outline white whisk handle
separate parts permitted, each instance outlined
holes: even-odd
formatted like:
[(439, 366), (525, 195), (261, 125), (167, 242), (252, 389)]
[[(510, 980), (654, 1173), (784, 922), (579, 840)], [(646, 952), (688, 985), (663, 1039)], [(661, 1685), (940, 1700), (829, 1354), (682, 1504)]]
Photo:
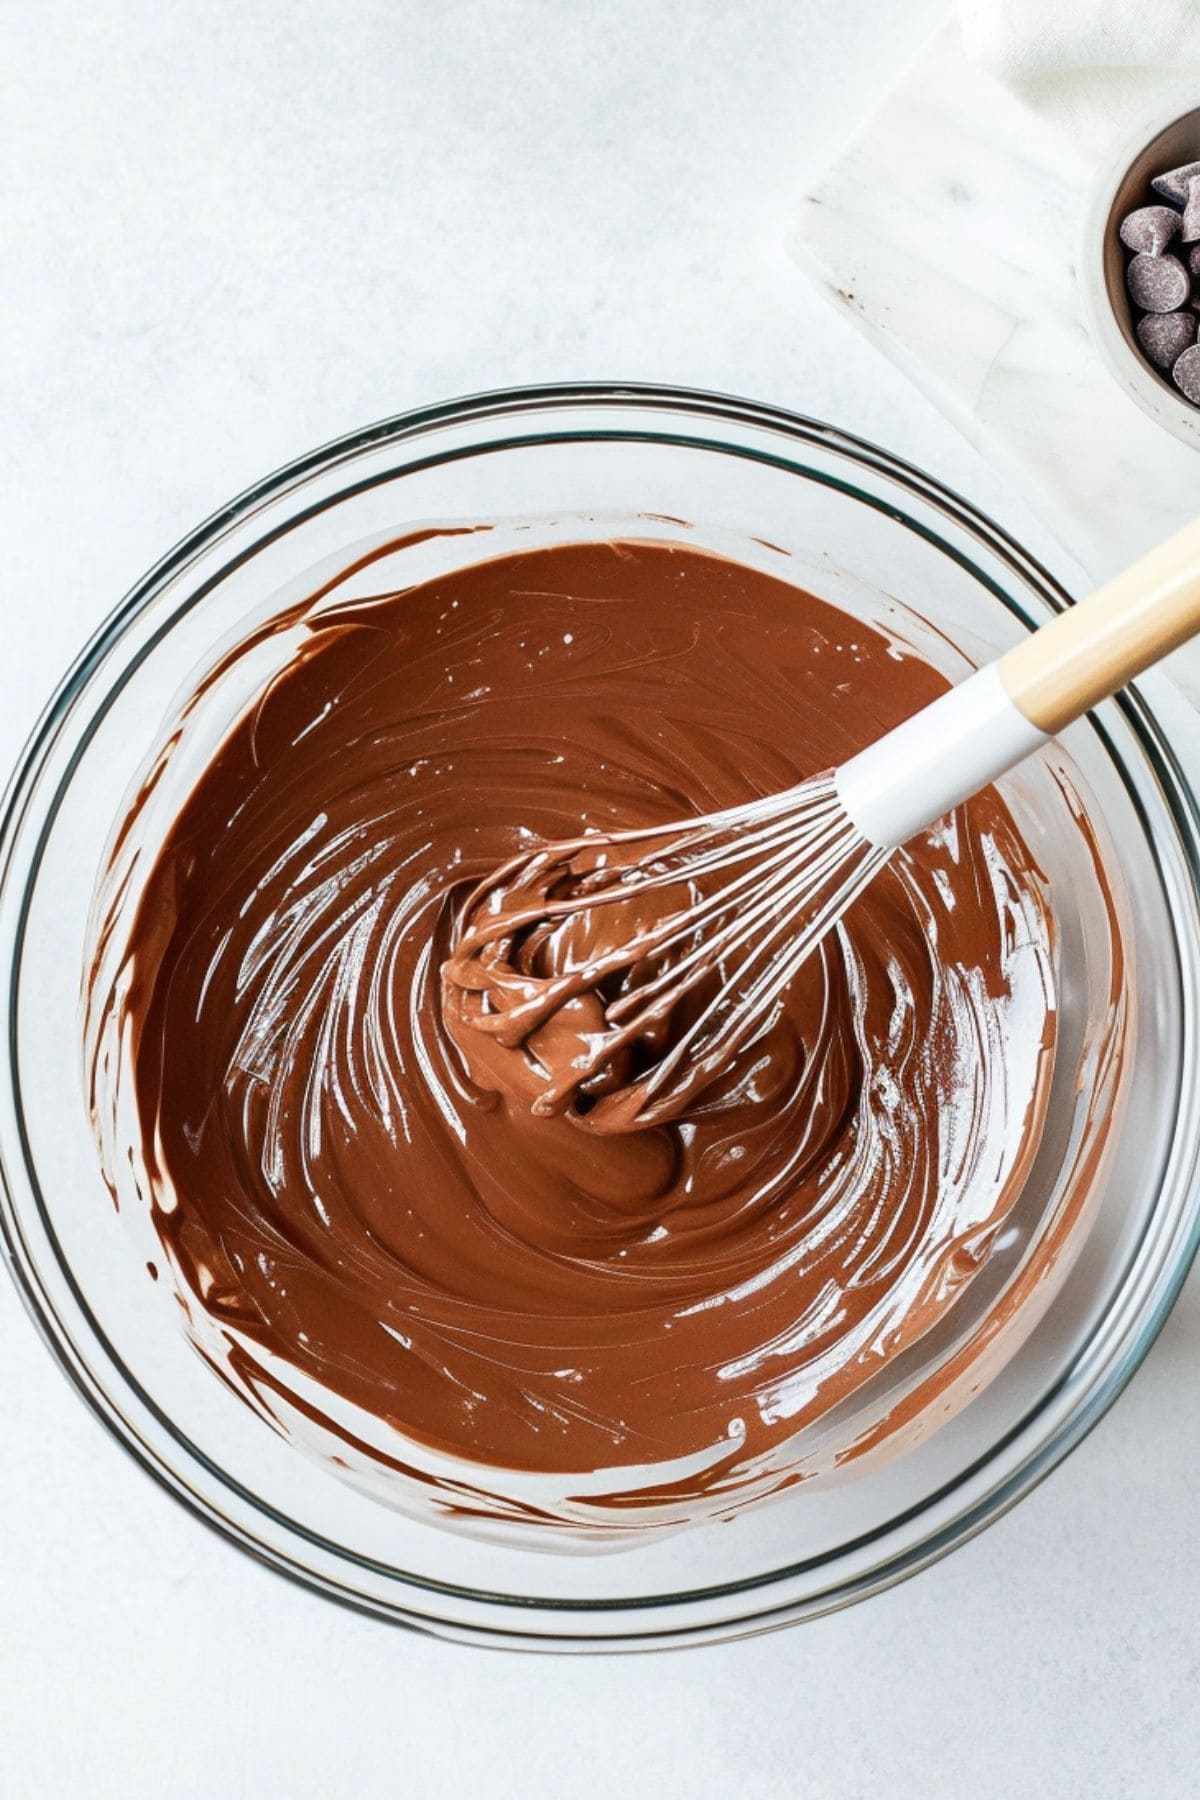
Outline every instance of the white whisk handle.
[(836, 773), (839, 797), (854, 825), (871, 843), (889, 850), (909, 840), (1048, 741), (1048, 735), (1030, 722), (1007, 692), (995, 662), (982, 668), (844, 764)]

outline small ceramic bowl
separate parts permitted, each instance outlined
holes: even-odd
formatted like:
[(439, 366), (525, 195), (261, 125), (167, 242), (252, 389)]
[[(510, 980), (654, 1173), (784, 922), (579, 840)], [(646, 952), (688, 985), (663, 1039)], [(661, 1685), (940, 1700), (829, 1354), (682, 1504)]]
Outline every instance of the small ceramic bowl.
[(1184, 399), (1166, 373), (1159, 373), (1145, 357), (1135, 335), (1135, 316), (1124, 284), (1127, 255), (1118, 235), (1121, 218), (1138, 206), (1160, 202), (1150, 185), (1152, 177), (1200, 157), (1200, 106), (1182, 111), (1178, 100), (1165, 117), (1161, 112), (1142, 127), (1102, 169), (1093, 189), (1084, 222), (1083, 239), (1077, 266), (1082, 303), (1092, 338), (1112, 374), (1141, 409), (1180, 440), (1200, 449), (1200, 409)]

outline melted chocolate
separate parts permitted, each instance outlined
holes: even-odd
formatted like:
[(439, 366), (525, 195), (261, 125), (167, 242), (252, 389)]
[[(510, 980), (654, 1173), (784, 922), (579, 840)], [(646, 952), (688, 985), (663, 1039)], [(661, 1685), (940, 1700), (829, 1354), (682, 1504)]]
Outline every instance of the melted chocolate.
[(406, 1440), (474, 1463), (476, 1509), (505, 1494), (502, 1471), (614, 1472), (594, 1505), (655, 1489), (679, 1501), (719, 1483), (728, 1506), (744, 1473), (866, 1381), (939, 1320), (980, 1268), (1019, 1191), (1041, 1130), (1054, 1036), (1049, 920), (1040, 877), (1003, 801), (990, 789), (896, 856), (789, 987), (763, 1031), (681, 1117), (630, 1134), (597, 1135), (569, 1116), (534, 1117), (539, 1065), (443, 1012), (439, 980), (468, 895), (491, 870), (542, 840), (656, 825), (774, 793), (839, 762), (944, 690), (944, 678), (908, 650), (780, 579), (667, 544), (583, 544), (502, 557), (389, 596), (288, 614), (258, 636), (306, 620), (302, 646), (218, 747), (174, 821), (142, 890), (116, 986), (93, 1001), (116, 1012), (129, 1050), (147, 1200), (189, 1312), (228, 1340), (237, 1384), (261, 1397), (289, 1366), (323, 1391), (391, 1424)]

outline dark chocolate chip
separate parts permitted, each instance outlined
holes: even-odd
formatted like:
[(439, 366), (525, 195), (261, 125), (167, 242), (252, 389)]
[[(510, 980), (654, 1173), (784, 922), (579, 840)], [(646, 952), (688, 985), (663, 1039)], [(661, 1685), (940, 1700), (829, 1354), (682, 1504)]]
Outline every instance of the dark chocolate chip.
[(1195, 345), (1183, 351), (1173, 366), (1172, 374), (1175, 384), (1189, 401), (1200, 406), (1200, 345)]
[(1136, 330), (1138, 339), (1149, 360), (1159, 369), (1170, 370), (1182, 352), (1196, 342), (1197, 318), (1193, 312), (1173, 312), (1168, 314), (1148, 313), (1138, 323)]
[(1181, 209), (1187, 204), (1189, 185), (1192, 179), (1200, 175), (1200, 161), (1194, 161), (1152, 178), (1151, 185), (1154, 191)]
[(1200, 276), (1200, 243), (1191, 247), (1188, 252), (1187, 265), (1191, 274), (1195, 276)]
[(1182, 220), (1182, 238), (1185, 243), (1192, 244), (1200, 239), (1200, 174), (1189, 182), (1188, 197)]
[(1120, 227), (1120, 239), (1131, 251), (1156, 255), (1164, 251), (1180, 229), (1180, 216), (1173, 208), (1166, 206), (1145, 206), (1125, 216)]
[(1129, 263), (1126, 276), (1129, 294), (1136, 305), (1147, 311), (1165, 313), (1177, 310), (1188, 301), (1191, 285), (1187, 271), (1177, 257), (1167, 254), (1154, 256), (1139, 252)]

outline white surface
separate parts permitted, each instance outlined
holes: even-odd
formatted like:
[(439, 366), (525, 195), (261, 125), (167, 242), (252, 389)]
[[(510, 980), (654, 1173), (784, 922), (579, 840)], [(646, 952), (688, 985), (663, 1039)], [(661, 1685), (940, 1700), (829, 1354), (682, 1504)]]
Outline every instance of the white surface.
[[(952, 22), (923, 49), (849, 147), (840, 146), (798, 207), (794, 249), (829, 297), (958, 424), (989, 461), (1021, 481), (1065, 544), (1099, 581), (1193, 518), (1200, 494), (1200, 439), (1181, 443), (1142, 411), (1102, 359), (1086, 327), (1077, 269), (1094, 285), (1102, 247), (1082, 229), (1088, 196), (1132, 133), (1140, 146), (1196, 102), (1200, 68), (1086, 69), (1010, 88), (964, 57), (957, 25)], [(1193, 645), (1175, 657), (1174, 672), (1200, 694), (1200, 651)], [(1125, 168), (1112, 169), (1109, 200)], [(1061, 25), (1061, 9), (1041, 7)]]
[[(262, 471), (334, 434), (411, 403), (514, 380), (617, 376), (709, 384), (823, 413), (915, 457), (1044, 547), (1019, 504), (905, 382), (805, 287), (781, 243), (806, 183), (934, 21), (935, 0), (764, 0), (753, 8), (690, 0), (581, 6), (524, 0), (449, 8), (433, 0), (9, 0), (0, 27), (0, 352), (5, 653), (0, 660), (0, 754), (10, 762), (42, 698), (95, 620), (177, 534)], [(397, 1633), (294, 1590), (214, 1539), (155, 1489), (85, 1414), (0, 1280), (0, 1790), (8, 1800), (342, 1799), (501, 1800), (709, 1797), (1190, 1796), (1200, 1751), (1200, 1572), (1193, 1491), (1200, 1446), (1200, 1291), (1192, 1286), (1135, 1386), (1084, 1447), (1014, 1514), (950, 1560), (883, 1598), (812, 1626), (712, 1651), (578, 1662), (459, 1650)]]

